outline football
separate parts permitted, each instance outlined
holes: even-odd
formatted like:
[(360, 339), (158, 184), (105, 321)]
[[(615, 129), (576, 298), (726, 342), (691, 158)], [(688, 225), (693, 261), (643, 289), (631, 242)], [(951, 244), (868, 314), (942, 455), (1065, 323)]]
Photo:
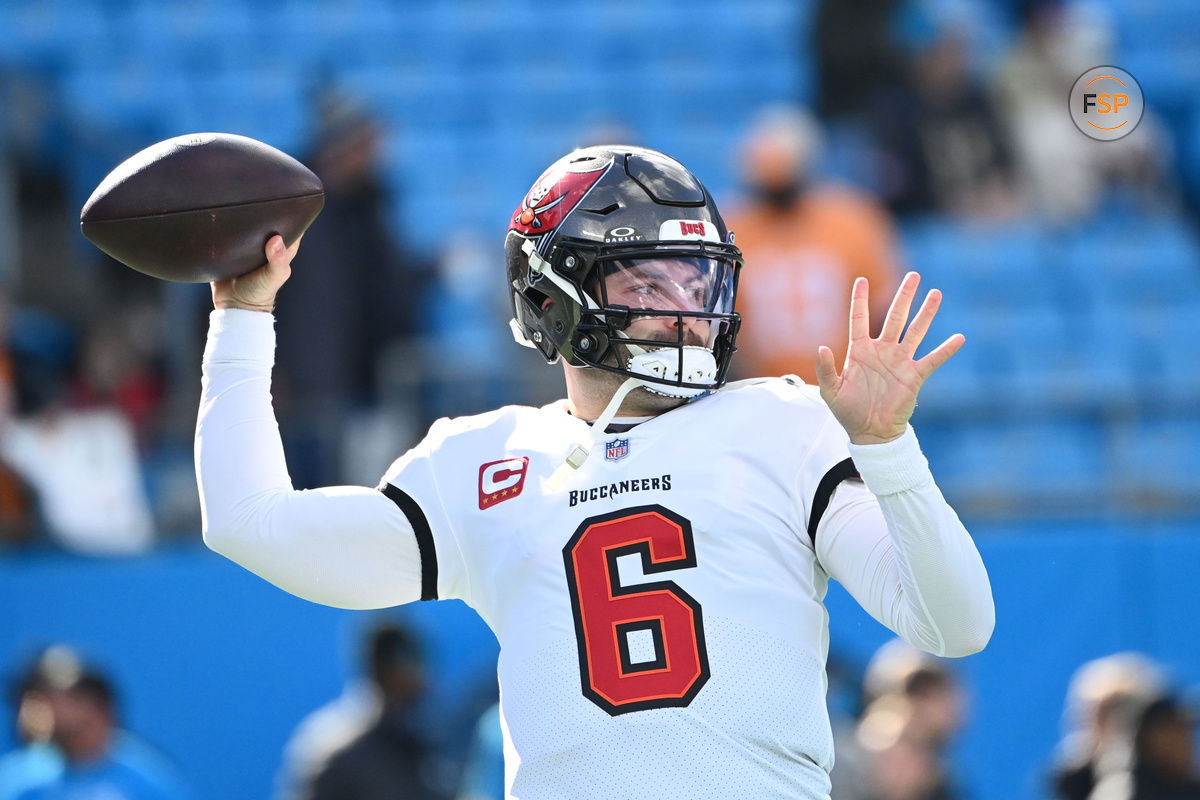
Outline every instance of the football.
[(271, 146), (248, 137), (223, 133), (198, 133), (168, 139), (148, 147), (121, 163), (99, 184), (80, 212), (83, 235), (108, 255), (138, 271), (157, 278), (182, 282), (207, 282), (242, 275), (266, 263), (264, 245), (271, 236), (279, 233), (290, 246), (309, 226), (324, 206), (324, 190), (320, 179), (299, 161)]

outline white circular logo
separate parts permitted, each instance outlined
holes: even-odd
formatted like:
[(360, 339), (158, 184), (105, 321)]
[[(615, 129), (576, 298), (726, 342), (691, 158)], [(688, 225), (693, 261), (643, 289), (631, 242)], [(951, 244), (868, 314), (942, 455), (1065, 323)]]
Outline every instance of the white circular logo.
[(626, 226), (612, 228), (608, 231), (605, 238), (605, 242), (616, 242), (635, 241), (643, 238), (635, 228)]
[(1092, 68), (1082, 74), (1072, 87), (1069, 98), (1069, 108), (1072, 120), (1078, 129), (1090, 137), (1102, 141), (1113, 141), (1124, 137), (1134, 130), (1141, 120), (1144, 110), (1144, 97), (1140, 86), (1130, 73), (1115, 66), (1105, 65)]

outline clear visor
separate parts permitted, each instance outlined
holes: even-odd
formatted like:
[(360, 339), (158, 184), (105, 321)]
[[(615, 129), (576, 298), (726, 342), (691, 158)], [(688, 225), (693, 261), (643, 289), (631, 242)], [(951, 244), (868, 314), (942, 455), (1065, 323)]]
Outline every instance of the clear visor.
[(601, 303), (611, 306), (625, 306), (633, 310), (727, 314), (733, 312), (734, 280), (734, 264), (722, 260), (699, 257), (666, 257), (607, 261), (601, 268), (603, 286), (599, 288)]

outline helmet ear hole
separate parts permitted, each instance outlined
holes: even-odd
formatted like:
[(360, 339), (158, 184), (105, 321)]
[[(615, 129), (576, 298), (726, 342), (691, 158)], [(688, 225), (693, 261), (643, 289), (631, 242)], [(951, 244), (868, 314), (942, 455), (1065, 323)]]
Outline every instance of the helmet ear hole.
[(599, 360), (607, 350), (609, 345), (609, 339), (604, 333), (597, 331), (579, 331), (572, 340), (572, 346), (577, 356), (582, 356), (591, 361)]
[(551, 297), (535, 289), (527, 287), (522, 291), (517, 293), (525, 302), (530, 308), (535, 309), (540, 312), (544, 312), (552, 302)]

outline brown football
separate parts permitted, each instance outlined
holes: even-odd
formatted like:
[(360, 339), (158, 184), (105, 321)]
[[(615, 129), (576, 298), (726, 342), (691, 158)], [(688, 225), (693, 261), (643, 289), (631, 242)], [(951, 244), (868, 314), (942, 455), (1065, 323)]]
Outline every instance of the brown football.
[(135, 270), (162, 279), (184, 282), (207, 282), (244, 274), (265, 263), (264, 246), (269, 237), (279, 233), (290, 246), (309, 226), (324, 206), (324, 189), (319, 178), (296, 159), (268, 145), (248, 137), (223, 133), (198, 133), (171, 138), (148, 147), (121, 163), (99, 184), (80, 212), (82, 233), (101, 250)]

